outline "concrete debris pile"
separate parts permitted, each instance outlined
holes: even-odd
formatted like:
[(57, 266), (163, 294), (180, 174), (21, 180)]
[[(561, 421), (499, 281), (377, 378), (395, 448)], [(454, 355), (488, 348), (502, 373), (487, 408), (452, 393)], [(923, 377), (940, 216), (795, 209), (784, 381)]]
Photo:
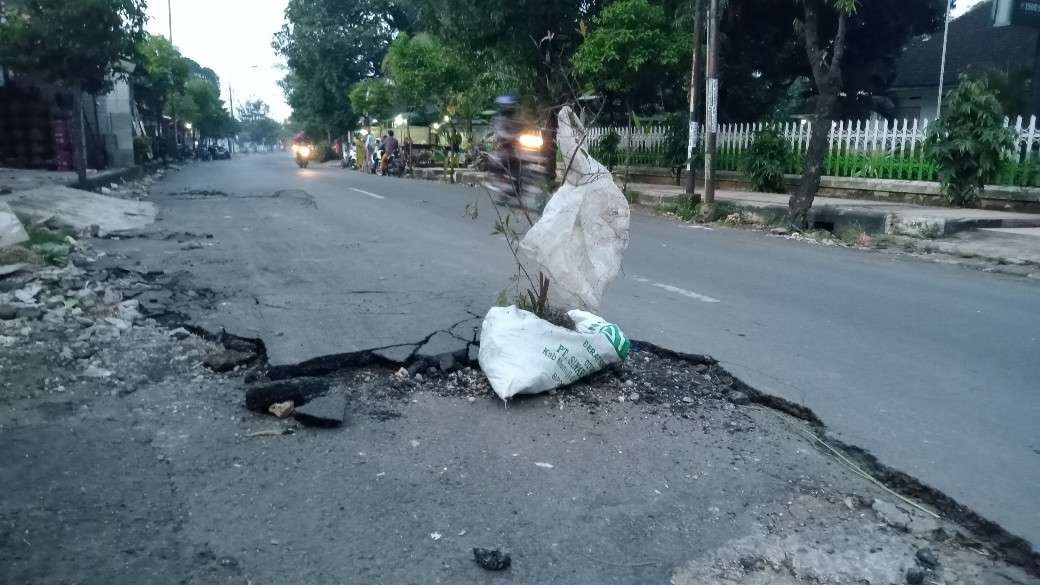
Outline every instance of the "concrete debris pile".
[(151, 280), (155, 277), (121, 269), (102, 268), (103, 256), (77, 241), (63, 267), (24, 263), (0, 266), (0, 388), (7, 398), (35, 396), (42, 392), (66, 392), (82, 386), (93, 391), (127, 394), (145, 386), (175, 369), (194, 371), (205, 356), (218, 350), (215, 345), (182, 329), (167, 330), (169, 319), (180, 319), (171, 309), (178, 297)]
[(146, 175), (140, 178), (128, 180), (124, 179), (117, 182), (113, 182), (105, 186), (101, 186), (96, 190), (102, 195), (123, 199), (140, 201), (148, 197), (150, 189), (156, 181), (161, 179), (164, 175), (164, 171), (161, 169), (155, 171), (155, 175)]

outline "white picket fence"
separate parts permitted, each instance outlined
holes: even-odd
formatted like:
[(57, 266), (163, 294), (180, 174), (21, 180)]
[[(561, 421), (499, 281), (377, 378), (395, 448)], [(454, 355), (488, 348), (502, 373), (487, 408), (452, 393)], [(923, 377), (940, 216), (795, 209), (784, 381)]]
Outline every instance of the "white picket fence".
[[(938, 170), (934, 162), (925, 156), (923, 145), (928, 131), (929, 119), (862, 119), (858, 120), (839, 120), (832, 123), (825, 173), (830, 175), (893, 179), (936, 180)], [(623, 159), (637, 166), (671, 166), (675, 155), (667, 152), (669, 128), (662, 125), (644, 126), (631, 129), (624, 127), (592, 127), (586, 140), (594, 151), (608, 134), (615, 133), (620, 137), (620, 149), (625, 153)], [(1020, 116), (1013, 120), (1005, 120), (1005, 124), (1014, 131), (1016, 146), (1007, 153), (1009, 164), (998, 180), (1000, 184), (1030, 186), (1040, 186), (1040, 132), (1037, 115), (1026, 119)], [(755, 134), (768, 123), (731, 123), (719, 125), (717, 137), (717, 165), (721, 170), (738, 170), (741, 153), (752, 144)], [(801, 172), (801, 156), (807, 150), (813, 126), (809, 121), (793, 121), (779, 124), (780, 132), (796, 154), (788, 163), (787, 173)], [(696, 139), (702, 143), (704, 133), (697, 128)]]
[[(892, 119), (841, 120), (833, 122), (830, 137), (830, 148), (835, 151), (864, 153), (883, 152), (912, 155), (920, 149), (926, 135), (929, 119), (904, 119)], [(593, 148), (597, 147), (604, 137), (613, 132), (619, 135), (622, 149), (629, 148), (655, 150), (664, 146), (668, 132), (667, 126), (639, 126), (632, 130), (623, 126), (589, 128), (587, 142)], [(1014, 121), (1006, 119), (1005, 123), (1015, 131), (1017, 150), (1026, 159), (1040, 156), (1040, 130), (1036, 116), (1030, 116), (1028, 120), (1019, 115)], [(731, 123), (719, 125), (717, 143), (720, 149), (742, 151), (749, 146), (756, 131), (764, 127), (766, 123)], [(807, 149), (812, 125), (808, 121), (783, 123), (780, 127), (782, 134), (794, 149), (803, 152)]]

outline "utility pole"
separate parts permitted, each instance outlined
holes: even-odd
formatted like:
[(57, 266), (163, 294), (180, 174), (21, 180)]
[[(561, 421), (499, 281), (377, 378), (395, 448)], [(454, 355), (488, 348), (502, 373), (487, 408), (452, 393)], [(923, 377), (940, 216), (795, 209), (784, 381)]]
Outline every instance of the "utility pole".
[(705, 181), (704, 196), (701, 215), (705, 219), (712, 219), (715, 212), (715, 159), (717, 124), (718, 94), (717, 60), (718, 44), (718, 0), (710, 0), (708, 18), (708, 38), (706, 84), (705, 99), (705, 153), (704, 157), (705, 173)]
[(172, 24), (172, 0), (168, 0), (168, 14), (169, 36), (169, 42), (173, 45)]
[(696, 189), (695, 170), (693, 163), (693, 155), (698, 143), (699, 118), (697, 110), (700, 99), (701, 83), (701, 73), (703, 66), (703, 33), (704, 27), (703, 0), (693, 0), (694, 4), (693, 43), (693, 51), (690, 82), (689, 101), (689, 131), (687, 154), (687, 177), (684, 191), (688, 194), (694, 194)]
[(938, 119), (941, 113), (942, 102), (943, 98), (943, 87), (947, 50), (947, 46), (951, 9), (953, 0), (947, 0), (947, 5), (946, 9), (944, 30), (939, 77), (938, 92), (936, 112), (936, 119)]
[[(230, 115), (232, 120), (236, 120), (235, 115), (233, 96), (233, 89), (230, 83), (228, 87), (229, 95), (229, 101)], [(229, 135), (228, 140), (228, 148), (229, 154), (233, 154), (233, 147), (231, 138)]]

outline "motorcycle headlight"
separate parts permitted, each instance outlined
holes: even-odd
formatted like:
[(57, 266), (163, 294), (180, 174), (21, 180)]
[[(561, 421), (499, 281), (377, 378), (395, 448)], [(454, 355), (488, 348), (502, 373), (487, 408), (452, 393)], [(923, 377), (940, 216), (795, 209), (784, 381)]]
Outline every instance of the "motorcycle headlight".
[(542, 149), (544, 141), (540, 134), (528, 134), (521, 134), (518, 138), (518, 144), (522, 149), (530, 151), (539, 151)]
[(301, 146), (298, 150), (298, 154), (303, 157), (305, 158), (310, 156), (311, 152), (311, 151), (310, 147), (306, 146)]

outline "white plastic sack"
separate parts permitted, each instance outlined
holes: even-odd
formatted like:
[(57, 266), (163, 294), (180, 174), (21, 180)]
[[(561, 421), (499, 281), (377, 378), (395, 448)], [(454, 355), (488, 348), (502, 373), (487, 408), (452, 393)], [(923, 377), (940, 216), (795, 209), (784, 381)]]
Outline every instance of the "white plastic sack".
[(614, 182), (609, 170), (589, 155), (583, 126), (569, 107), (563, 107), (559, 114), (558, 142), (562, 153), (562, 166), (570, 169), (563, 184), (548, 202), (540, 218), (520, 242), (520, 247), (526, 258), (551, 280), (550, 296), (554, 304), (565, 307), (597, 308), (607, 285), (620, 270), (623, 253), (629, 242), (630, 209), (627, 200)]
[(575, 322), (575, 331), (554, 325), (525, 310), (510, 306), (491, 308), (482, 324), (478, 361), (496, 394), (504, 400), (518, 394), (535, 394), (566, 385), (624, 359), (629, 352), (630, 343), (617, 325), (606, 322), (596, 315), (580, 310), (571, 310), (567, 314)]

